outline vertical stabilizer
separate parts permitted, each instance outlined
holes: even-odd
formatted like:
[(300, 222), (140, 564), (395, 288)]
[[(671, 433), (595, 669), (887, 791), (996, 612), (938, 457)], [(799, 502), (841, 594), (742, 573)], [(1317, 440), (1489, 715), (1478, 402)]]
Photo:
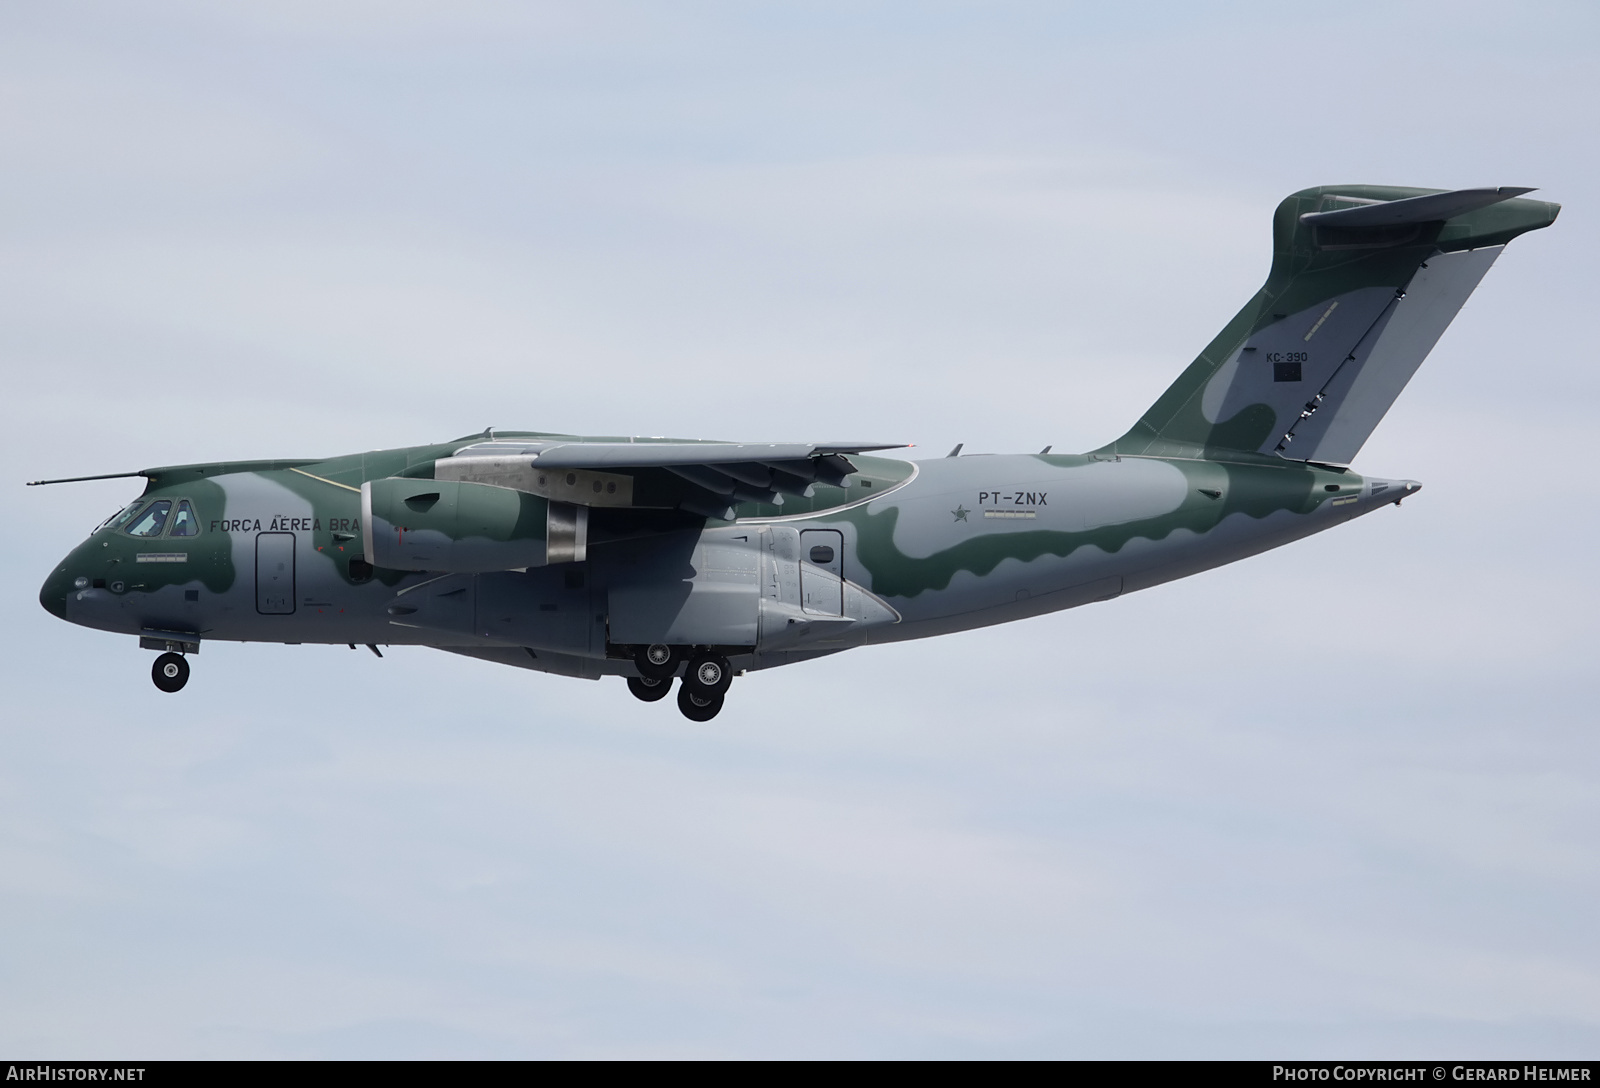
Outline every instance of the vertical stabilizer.
[(1267, 283), (1124, 437), (1107, 449), (1120, 453), (1185, 456), (1242, 452), (1337, 464), (1351, 461), (1502, 250), (1515, 236), (1553, 223), (1560, 205), (1520, 198), (1523, 188), (1441, 191), (1368, 186), (1328, 186), (1298, 192), (1279, 204), (1274, 220), (1274, 259)]

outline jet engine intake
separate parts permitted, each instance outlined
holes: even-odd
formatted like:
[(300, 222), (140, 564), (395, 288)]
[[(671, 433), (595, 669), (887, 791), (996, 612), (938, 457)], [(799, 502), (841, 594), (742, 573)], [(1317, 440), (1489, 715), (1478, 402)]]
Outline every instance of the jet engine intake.
[(362, 485), (363, 542), (369, 563), (394, 570), (477, 573), (543, 566), (548, 563), (583, 561), (587, 526), (586, 510), (507, 488), (482, 483), (393, 477), (368, 482)]

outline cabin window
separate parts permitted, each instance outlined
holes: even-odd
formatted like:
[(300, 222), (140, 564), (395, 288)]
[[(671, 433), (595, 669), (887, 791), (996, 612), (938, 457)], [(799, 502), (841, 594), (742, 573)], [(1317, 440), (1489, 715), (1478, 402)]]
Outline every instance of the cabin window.
[(168, 535), (173, 538), (198, 536), (199, 532), (199, 523), (188, 500), (180, 500)]
[(833, 562), (835, 555), (834, 548), (823, 545), (811, 547), (809, 557), (812, 563), (820, 565), (825, 565)]
[(172, 506), (171, 500), (158, 500), (147, 507), (129, 523), (125, 531), (132, 536), (145, 538), (159, 536), (164, 527)]

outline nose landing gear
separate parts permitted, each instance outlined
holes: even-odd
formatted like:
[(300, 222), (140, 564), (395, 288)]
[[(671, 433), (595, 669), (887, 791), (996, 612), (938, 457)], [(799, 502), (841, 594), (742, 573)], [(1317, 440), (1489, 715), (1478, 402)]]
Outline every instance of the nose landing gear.
[(156, 687), (165, 693), (175, 693), (184, 687), (190, 675), (190, 669), (183, 655), (171, 652), (167, 652), (160, 655), (154, 663), (152, 670), (152, 679)]

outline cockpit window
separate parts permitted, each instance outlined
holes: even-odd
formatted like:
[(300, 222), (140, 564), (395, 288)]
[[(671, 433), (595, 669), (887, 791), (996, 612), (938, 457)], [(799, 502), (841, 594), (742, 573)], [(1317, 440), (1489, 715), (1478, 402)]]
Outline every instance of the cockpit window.
[(96, 532), (108, 527), (115, 528), (122, 526), (141, 506), (144, 500), (139, 499), (129, 504), (106, 519), (97, 527)]
[(172, 506), (171, 500), (158, 500), (146, 508), (128, 524), (126, 531), (129, 535), (137, 537), (154, 537), (160, 535)]
[(180, 500), (168, 535), (173, 538), (182, 537), (190, 537), (198, 535), (199, 525), (191, 506), (189, 500)]

